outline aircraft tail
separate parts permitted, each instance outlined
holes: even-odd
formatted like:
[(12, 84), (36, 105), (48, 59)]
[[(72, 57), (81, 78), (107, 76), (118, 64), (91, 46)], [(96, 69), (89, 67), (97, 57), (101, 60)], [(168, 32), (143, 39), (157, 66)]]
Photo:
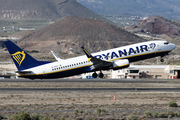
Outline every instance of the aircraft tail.
[(34, 67), (45, 64), (50, 63), (48, 62), (42, 61), (38, 61), (31, 56), (19, 47), (16, 44), (9, 40), (8, 40), (4, 42), (11, 56), (11, 57), (13, 60), (18, 70), (19, 71), (20, 71)]

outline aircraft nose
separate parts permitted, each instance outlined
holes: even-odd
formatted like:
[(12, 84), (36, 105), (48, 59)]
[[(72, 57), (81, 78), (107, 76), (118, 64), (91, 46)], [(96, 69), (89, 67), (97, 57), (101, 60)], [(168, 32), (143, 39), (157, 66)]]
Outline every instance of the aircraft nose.
[(176, 45), (172, 43), (171, 42), (171, 46), (172, 50), (176, 48)]

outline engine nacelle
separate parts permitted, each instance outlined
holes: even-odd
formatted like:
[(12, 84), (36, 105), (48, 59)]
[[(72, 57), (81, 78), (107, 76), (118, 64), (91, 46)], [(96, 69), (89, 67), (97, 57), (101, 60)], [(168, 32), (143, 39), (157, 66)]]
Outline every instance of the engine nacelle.
[(129, 67), (129, 60), (127, 59), (120, 59), (122, 60), (117, 60), (113, 62), (113, 70), (116, 70)]

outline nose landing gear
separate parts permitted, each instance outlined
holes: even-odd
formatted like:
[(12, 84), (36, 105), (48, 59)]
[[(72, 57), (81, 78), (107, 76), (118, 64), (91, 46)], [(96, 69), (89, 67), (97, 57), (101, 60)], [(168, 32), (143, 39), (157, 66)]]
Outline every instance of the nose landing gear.
[(163, 62), (164, 62), (164, 59), (162, 57), (160, 61)]

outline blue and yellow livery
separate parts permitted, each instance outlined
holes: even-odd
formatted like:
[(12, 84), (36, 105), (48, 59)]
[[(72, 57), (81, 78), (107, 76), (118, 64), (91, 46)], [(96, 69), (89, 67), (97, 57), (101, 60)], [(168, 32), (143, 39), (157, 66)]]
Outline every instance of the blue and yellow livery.
[[(98, 77), (103, 78), (103, 74), (100, 70), (107, 70), (111, 69), (116, 70), (128, 67), (129, 66), (131, 62), (133, 62), (150, 58), (159, 56), (164, 57), (162, 56), (168, 55), (169, 52), (176, 48), (176, 45), (168, 42), (160, 40), (144, 42), (130, 45), (116, 48), (99, 52), (90, 54), (83, 46), (82, 49), (86, 55), (82, 56), (81, 56), (64, 60), (62, 59), (56, 54), (52, 51), (52, 53), (56, 59), (57, 60), (56, 62), (40, 61), (37, 60), (32, 57), (26, 52), (19, 47), (11, 41), (7, 40), (5, 44), (18, 70), (17, 72), (19, 77), (21, 77), (33, 79), (40, 79), (59, 78), (71, 76), (89, 72), (94, 72), (92, 76), (95, 78)], [(99, 76), (95, 71), (100, 71), (100, 72)]]

